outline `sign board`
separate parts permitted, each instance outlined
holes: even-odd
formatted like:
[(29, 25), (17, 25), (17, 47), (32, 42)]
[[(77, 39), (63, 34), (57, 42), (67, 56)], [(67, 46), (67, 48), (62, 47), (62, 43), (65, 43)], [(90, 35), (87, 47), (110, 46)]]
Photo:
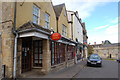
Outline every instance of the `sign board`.
[(60, 40), (61, 38), (61, 37), (60, 33), (53, 33), (50, 37), (51, 39), (57, 41), (55, 40)]

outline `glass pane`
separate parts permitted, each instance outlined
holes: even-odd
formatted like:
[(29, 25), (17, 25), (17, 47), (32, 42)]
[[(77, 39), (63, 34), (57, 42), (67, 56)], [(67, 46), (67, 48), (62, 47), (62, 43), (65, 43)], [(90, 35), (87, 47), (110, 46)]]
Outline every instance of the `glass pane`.
[(49, 22), (49, 14), (46, 13), (45, 16), (45, 21), (48, 22)]
[(33, 58), (38, 59), (38, 54), (35, 54), (35, 57)]
[(35, 52), (37, 55), (38, 51), (38, 48), (35, 48)]
[(39, 60), (39, 63), (42, 64), (42, 60)]
[(37, 16), (39, 16), (39, 8), (38, 7), (34, 5), (33, 8), (33, 14)]
[(54, 64), (54, 58), (52, 58), (52, 64)]
[(38, 23), (38, 16), (37, 18), (34, 14), (33, 17), (33, 23), (39, 24)]
[(39, 54), (39, 59), (42, 59), (42, 54)]
[(34, 60), (34, 63), (38, 63), (38, 60)]

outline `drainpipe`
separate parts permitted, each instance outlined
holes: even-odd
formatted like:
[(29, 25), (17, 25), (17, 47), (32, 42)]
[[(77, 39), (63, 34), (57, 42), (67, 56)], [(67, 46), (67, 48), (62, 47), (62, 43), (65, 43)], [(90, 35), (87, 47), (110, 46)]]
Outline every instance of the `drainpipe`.
[(15, 40), (14, 47), (14, 54), (13, 63), (14, 61), (13, 70), (13, 78), (16, 79), (16, 67), (17, 63), (16, 65), (17, 59), (17, 43), (18, 33), (16, 31), (16, 12), (17, 8), (16, 10), (17, 2), (15, 0), (14, 7), (14, 20), (13, 31), (14, 36), (15, 34), (15, 38), (14, 42)]
[(57, 34), (58, 32), (58, 17), (56, 18), (57, 20)]
[(71, 21), (72, 19), (71, 27), (72, 39), (73, 41), (73, 14), (71, 14), (71, 19), (72, 17)]
[(16, 33), (15, 41), (14, 46), (14, 62), (13, 75), (14, 80), (16, 77), (16, 68), (17, 56), (17, 42), (18, 34)]

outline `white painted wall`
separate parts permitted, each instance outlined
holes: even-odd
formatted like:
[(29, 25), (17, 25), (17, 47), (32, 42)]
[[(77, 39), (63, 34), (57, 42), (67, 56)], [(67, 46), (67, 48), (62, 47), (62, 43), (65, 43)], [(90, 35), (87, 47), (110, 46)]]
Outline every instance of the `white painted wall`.
[(73, 31), (75, 40), (77, 38), (79, 42), (83, 43), (83, 29), (81, 23), (80, 23), (75, 15), (73, 15), (73, 20), (74, 32)]
[[(83, 43), (83, 29), (81, 24), (78, 20), (74, 13), (75, 12), (70, 11), (72, 12), (67, 12), (68, 20), (69, 21), (73, 21), (73, 35), (73, 40), (76, 41), (76, 37), (77, 38), (79, 42)], [(72, 19), (71, 14), (73, 14), (73, 20)], [(69, 27), (71, 27), (70, 23), (69, 22)], [(77, 16), (79, 17), (78, 13)]]

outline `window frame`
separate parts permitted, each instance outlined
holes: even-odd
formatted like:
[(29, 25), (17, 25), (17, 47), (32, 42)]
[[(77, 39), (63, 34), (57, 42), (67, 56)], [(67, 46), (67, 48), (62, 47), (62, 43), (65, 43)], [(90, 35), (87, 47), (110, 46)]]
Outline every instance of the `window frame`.
[[(35, 4), (33, 4), (32, 17), (32, 22), (36, 24), (38, 24), (40, 23), (40, 8)], [(35, 13), (36, 9), (35, 11), (35, 8), (38, 9), (38, 13)], [(35, 17), (37, 18), (38, 19), (34, 21), (34, 17)], [(37, 20), (37, 23), (36, 22)]]
[(67, 37), (67, 28), (63, 23), (62, 25), (62, 35), (66, 37)]
[[(44, 65), (42, 64), (43, 58), (43, 50), (42, 52), (43, 48), (42, 40), (34, 40), (33, 43), (34, 48), (33, 51), (34, 49), (33, 54), (33, 66), (36, 67), (42, 67)], [(35, 55), (38, 55), (36, 59)], [(38, 63), (35, 63), (35, 59), (37, 62)], [(37, 53), (36, 51), (37, 49)]]
[[(52, 42), (51, 40), (51, 64), (52, 66), (55, 65), (65, 62), (65, 44), (60, 43), (56, 42)], [(53, 59), (53, 55), (54, 53), (54, 57)]]
[[(50, 28), (50, 14), (46, 12), (45, 13), (45, 26), (46, 28)], [(46, 18), (46, 14), (48, 18), (47, 20)], [(47, 26), (46, 24), (47, 22)]]

